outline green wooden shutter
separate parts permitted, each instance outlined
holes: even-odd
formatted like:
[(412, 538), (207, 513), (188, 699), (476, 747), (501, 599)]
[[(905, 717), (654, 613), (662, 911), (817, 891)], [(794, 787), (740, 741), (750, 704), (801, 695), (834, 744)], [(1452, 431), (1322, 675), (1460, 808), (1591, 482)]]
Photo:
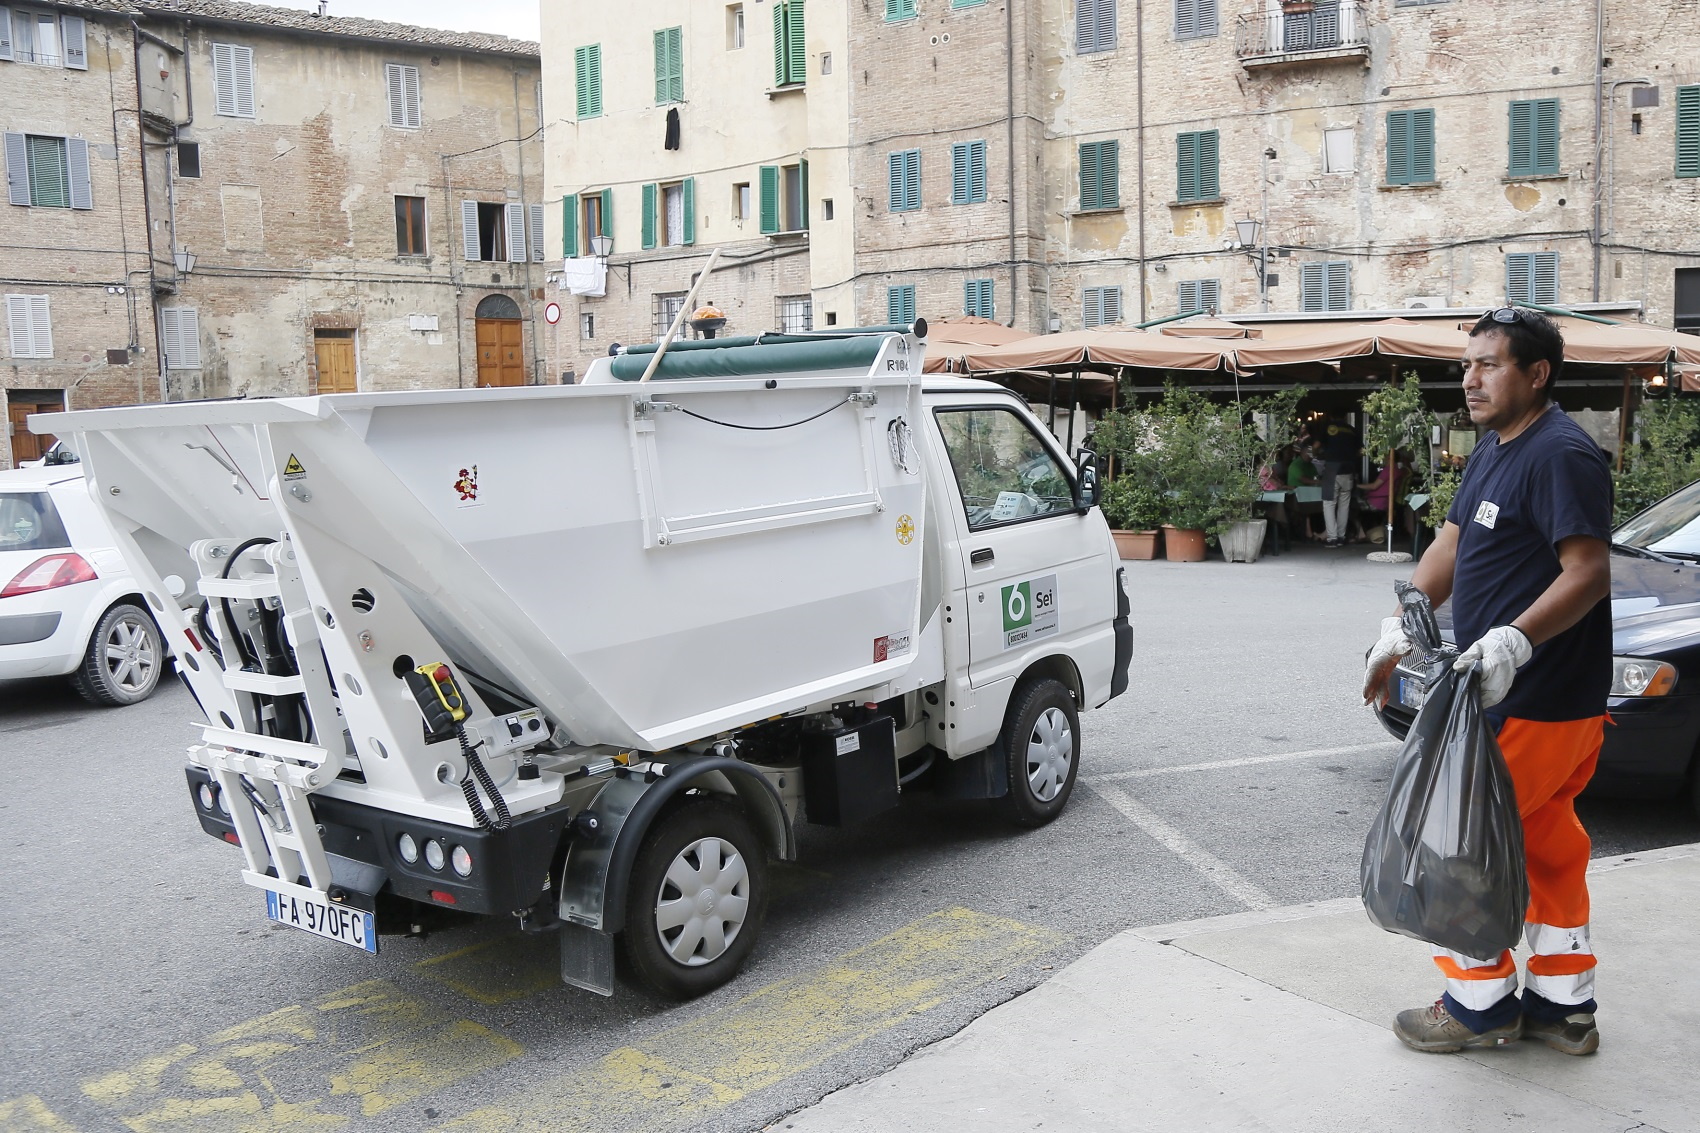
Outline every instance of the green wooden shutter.
[(612, 214), (613, 196), (612, 187), (602, 191), (601, 234), (612, 237), (614, 233), (614, 222)]
[(915, 318), (915, 285), (889, 286), (887, 290), (888, 303), (887, 324), (911, 324)]
[(903, 211), (905, 207), (904, 171), (905, 161), (903, 151), (888, 152), (888, 211)]
[(1533, 302), (1549, 305), (1558, 303), (1558, 254), (1554, 252), (1533, 254), (1531, 266), (1531, 289)]
[(1301, 290), (1301, 311), (1313, 312), (1326, 310), (1326, 264), (1319, 262), (1309, 262), (1301, 264), (1300, 282)]
[(1681, 178), (1700, 177), (1700, 85), (1678, 86), (1676, 94), (1676, 155), (1675, 176)]
[(1198, 175), (1197, 133), (1180, 133), (1177, 138), (1177, 201), (1191, 201), (1199, 198), (1197, 181)]
[(788, 82), (799, 84), (806, 82), (807, 62), (805, 27), (805, 0), (789, 0), (785, 3)]
[(1528, 176), (1536, 173), (1535, 158), (1535, 102), (1527, 100), (1514, 100), (1509, 105), (1509, 141), (1508, 176)]
[(952, 204), (960, 204), (969, 203), (968, 147), (967, 143), (954, 143), (952, 147)]
[(905, 167), (904, 171), (905, 185), (905, 207), (910, 210), (918, 210), (921, 206), (921, 153), (919, 149), (905, 150)]
[(1348, 261), (1330, 261), (1325, 264), (1326, 309), (1330, 311), (1345, 311), (1351, 309), (1350, 292), (1350, 266)]
[(885, 20), (892, 21), (914, 18), (917, 14), (917, 5), (916, 0), (885, 0)]
[(772, 44), (774, 67), (774, 86), (782, 86), (788, 84), (789, 58), (785, 13), (785, 3), (775, 0), (772, 9)]
[(1100, 151), (1099, 162), (1099, 198), (1101, 207), (1112, 208), (1119, 207), (1119, 143), (1113, 140), (1098, 143)]
[(600, 59), (600, 44), (580, 46), (575, 49), (575, 88), (577, 117), (582, 119), (600, 116), (602, 109)]
[(765, 234), (777, 233), (780, 229), (779, 220), (779, 167), (770, 165), (759, 166), (759, 223), (760, 231)]
[(645, 183), (642, 187), (641, 246), (645, 249), (654, 249), (657, 244), (657, 218), (658, 188), (655, 183)]
[(994, 281), (990, 279), (971, 279), (964, 282), (964, 305), (965, 313), (988, 319), (996, 319)]
[(654, 67), (655, 101), (658, 105), (669, 101), (671, 86), (668, 62), (669, 57), (668, 46), (668, 29), (661, 29), (653, 32), (653, 57)]
[(1198, 162), (1198, 188), (1201, 200), (1213, 200), (1220, 197), (1219, 180), (1219, 130), (1210, 130), (1199, 133), (1197, 146)]
[(988, 198), (986, 158), (986, 143), (981, 140), (969, 143), (969, 198), (972, 203), (985, 202)]
[(1386, 115), (1386, 184), (1401, 185), (1412, 183), (1410, 123), (1410, 111), (1393, 111)]
[(799, 202), (800, 208), (799, 229), (806, 230), (810, 227), (809, 218), (809, 202), (810, 198), (809, 175), (809, 161), (802, 157), (799, 161)]
[(1099, 143), (1085, 143), (1078, 146), (1079, 160), (1080, 200), (1079, 205), (1080, 210), (1089, 210), (1103, 207), (1101, 201), (1102, 174), (1100, 164), (1101, 151)]
[(1531, 255), (1527, 253), (1512, 253), (1505, 256), (1505, 293), (1508, 304), (1525, 304), (1531, 301)]
[(682, 50), (682, 27), (670, 28), (668, 40), (668, 64), (670, 79), (669, 97), (674, 101), (684, 101)]
[(695, 221), (694, 178), (685, 178), (682, 183), (682, 242), (687, 245), (695, 243)]
[(1546, 175), (1557, 175), (1560, 171), (1559, 104), (1558, 99), (1541, 99), (1534, 102), (1534, 173)]
[(1410, 159), (1410, 183), (1425, 184), (1434, 182), (1436, 178), (1435, 151), (1434, 111), (1431, 107), (1409, 111)]
[(562, 253), (564, 258), (573, 258), (578, 256), (577, 224), (578, 218), (578, 198), (576, 194), (564, 196), (562, 204)]

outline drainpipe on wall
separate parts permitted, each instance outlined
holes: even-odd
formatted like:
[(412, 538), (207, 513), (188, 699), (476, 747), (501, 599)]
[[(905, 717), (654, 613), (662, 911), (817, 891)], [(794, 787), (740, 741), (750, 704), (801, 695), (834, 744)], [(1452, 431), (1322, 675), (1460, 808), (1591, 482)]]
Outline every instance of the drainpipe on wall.
[(1604, 99), (1603, 84), (1605, 11), (1604, 0), (1595, 0), (1596, 34), (1594, 57), (1594, 93), (1595, 99), (1594, 132), (1594, 175), (1591, 241), (1592, 247), (1592, 300), (1599, 302), (1601, 290), (1602, 251), (1601, 247), (1602, 177)]
[[(153, 227), (151, 211), (151, 197), (148, 187), (148, 158), (145, 126), (138, 109), (138, 145), (148, 252), (148, 299), (150, 312), (157, 312), (156, 302), (158, 278), (153, 251)], [(159, 386), (159, 401), (169, 401), (167, 384), (166, 361), (159, 321), (156, 313), (154, 320), (155, 349)], [(136, 20), (131, 19), (134, 78), (139, 108), (141, 96), (141, 45), (145, 34)]]
[(444, 209), (446, 261), (448, 265), (450, 283), (453, 291), (454, 313), (454, 328), (457, 356), (457, 388), (464, 388), (464, 355), (462, 305), (462, 279), (457, 278), (456, 262), (453, 251), (454, 237), (452, 190), (450, 184), (450, 159), (447, 154), (440, 155), (443, 172)]
[(515, 139), (524, 227), (527, 237), (526, 255), (523, 264), (525, 295), (525, 318), (530, 330), (531, 352), (531, 377), (528, 384), (540, 384), (542, 373), (536, 317), (535, 301), (532, 297), (532, 273), (531, 266), (534, 261), (530, 244), (531, 231), (530, 204), (524, 186), (523, 116), (519, 97), (518, 69), (511, 72), (515, 113)]
[(1018, 269), (1016, 184), (1015, 169), (1016, 160), (1014, 102), (1014, 32), (1013, 9), (1015, 0), (1005, 0), (1006, 16), (1006, 135), (1008, 155), (1008, 228), (1010, 263), (1010, 314), (1008, 326), (1014, 328), (1019, 308)]
[(1138, 218), (1139, 298), (1140, 321), (1145, 322), (1148, 316), (1147, 303), (1146, 225), (1144, 208), (1145, 198), (1145, 118), (1143, 38), (1143, 0), (1136, 0), (1135, 8), (1136, 30), (1136, 100), (1137, 160), (1138, 165), (1136, 210)]

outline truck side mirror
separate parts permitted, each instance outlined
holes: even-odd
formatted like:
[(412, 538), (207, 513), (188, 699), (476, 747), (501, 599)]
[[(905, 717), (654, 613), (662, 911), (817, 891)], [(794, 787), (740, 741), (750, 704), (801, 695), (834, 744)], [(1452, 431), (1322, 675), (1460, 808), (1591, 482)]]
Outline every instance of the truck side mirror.
[(1085, 513), (1098, 502), (1098, 467), (1096, 454), (1089, 450), (1081, 450), (1077, 459), (1077, 475), (1075, 497), (1075, 505), (1078, 512)]

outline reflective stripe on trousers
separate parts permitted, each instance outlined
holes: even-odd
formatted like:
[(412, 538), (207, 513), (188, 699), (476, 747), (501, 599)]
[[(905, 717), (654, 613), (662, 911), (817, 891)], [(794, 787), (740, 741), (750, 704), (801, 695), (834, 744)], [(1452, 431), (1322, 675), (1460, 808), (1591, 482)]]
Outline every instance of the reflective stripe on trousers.
[[(1603, 736), (1604, 716), (1575, 721), (1543, 722), (1507, 718), (1498, 733), (1498, 741), (1512, 779), (1523, 822), (1530, 896), (1524, 936), (1530, 952), (1525, 983), (1528, 989), (1556, 1004), (1582, 1004), (1593, 998), (1595, 960), (1589, 940), (1589, 904), (1586, 879), (1591, 844), (1574, 811), (1574, 800), (1594, 773)], [(1486, 1010), (1517, 989), (1516, 965), (1509, 950), (1488, 961), (1436, 948), (1435, 961), (1447, 979), (1447, 990), (1460, 1005), (1475, 1010)]]

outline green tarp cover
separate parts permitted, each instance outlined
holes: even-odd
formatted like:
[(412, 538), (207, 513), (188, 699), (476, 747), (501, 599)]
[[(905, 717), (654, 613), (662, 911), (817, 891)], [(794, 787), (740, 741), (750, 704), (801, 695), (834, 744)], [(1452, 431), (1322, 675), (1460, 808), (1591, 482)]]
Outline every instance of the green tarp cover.
[[(729, 378), (835, 369), (864, 369), (871, 366), (885, 342), (885, 336), (873, 335), (850, 338), (812, 339), (765, 336), (760, 345), (737, 339), (677, 343), (670, 347), (652, 376), (652, 380), (691, 378)], [(637, 347), (611, 360), (611, 374), (618, 381), (640, 380), (654, 353), (653, 345), (640, 354)]]

